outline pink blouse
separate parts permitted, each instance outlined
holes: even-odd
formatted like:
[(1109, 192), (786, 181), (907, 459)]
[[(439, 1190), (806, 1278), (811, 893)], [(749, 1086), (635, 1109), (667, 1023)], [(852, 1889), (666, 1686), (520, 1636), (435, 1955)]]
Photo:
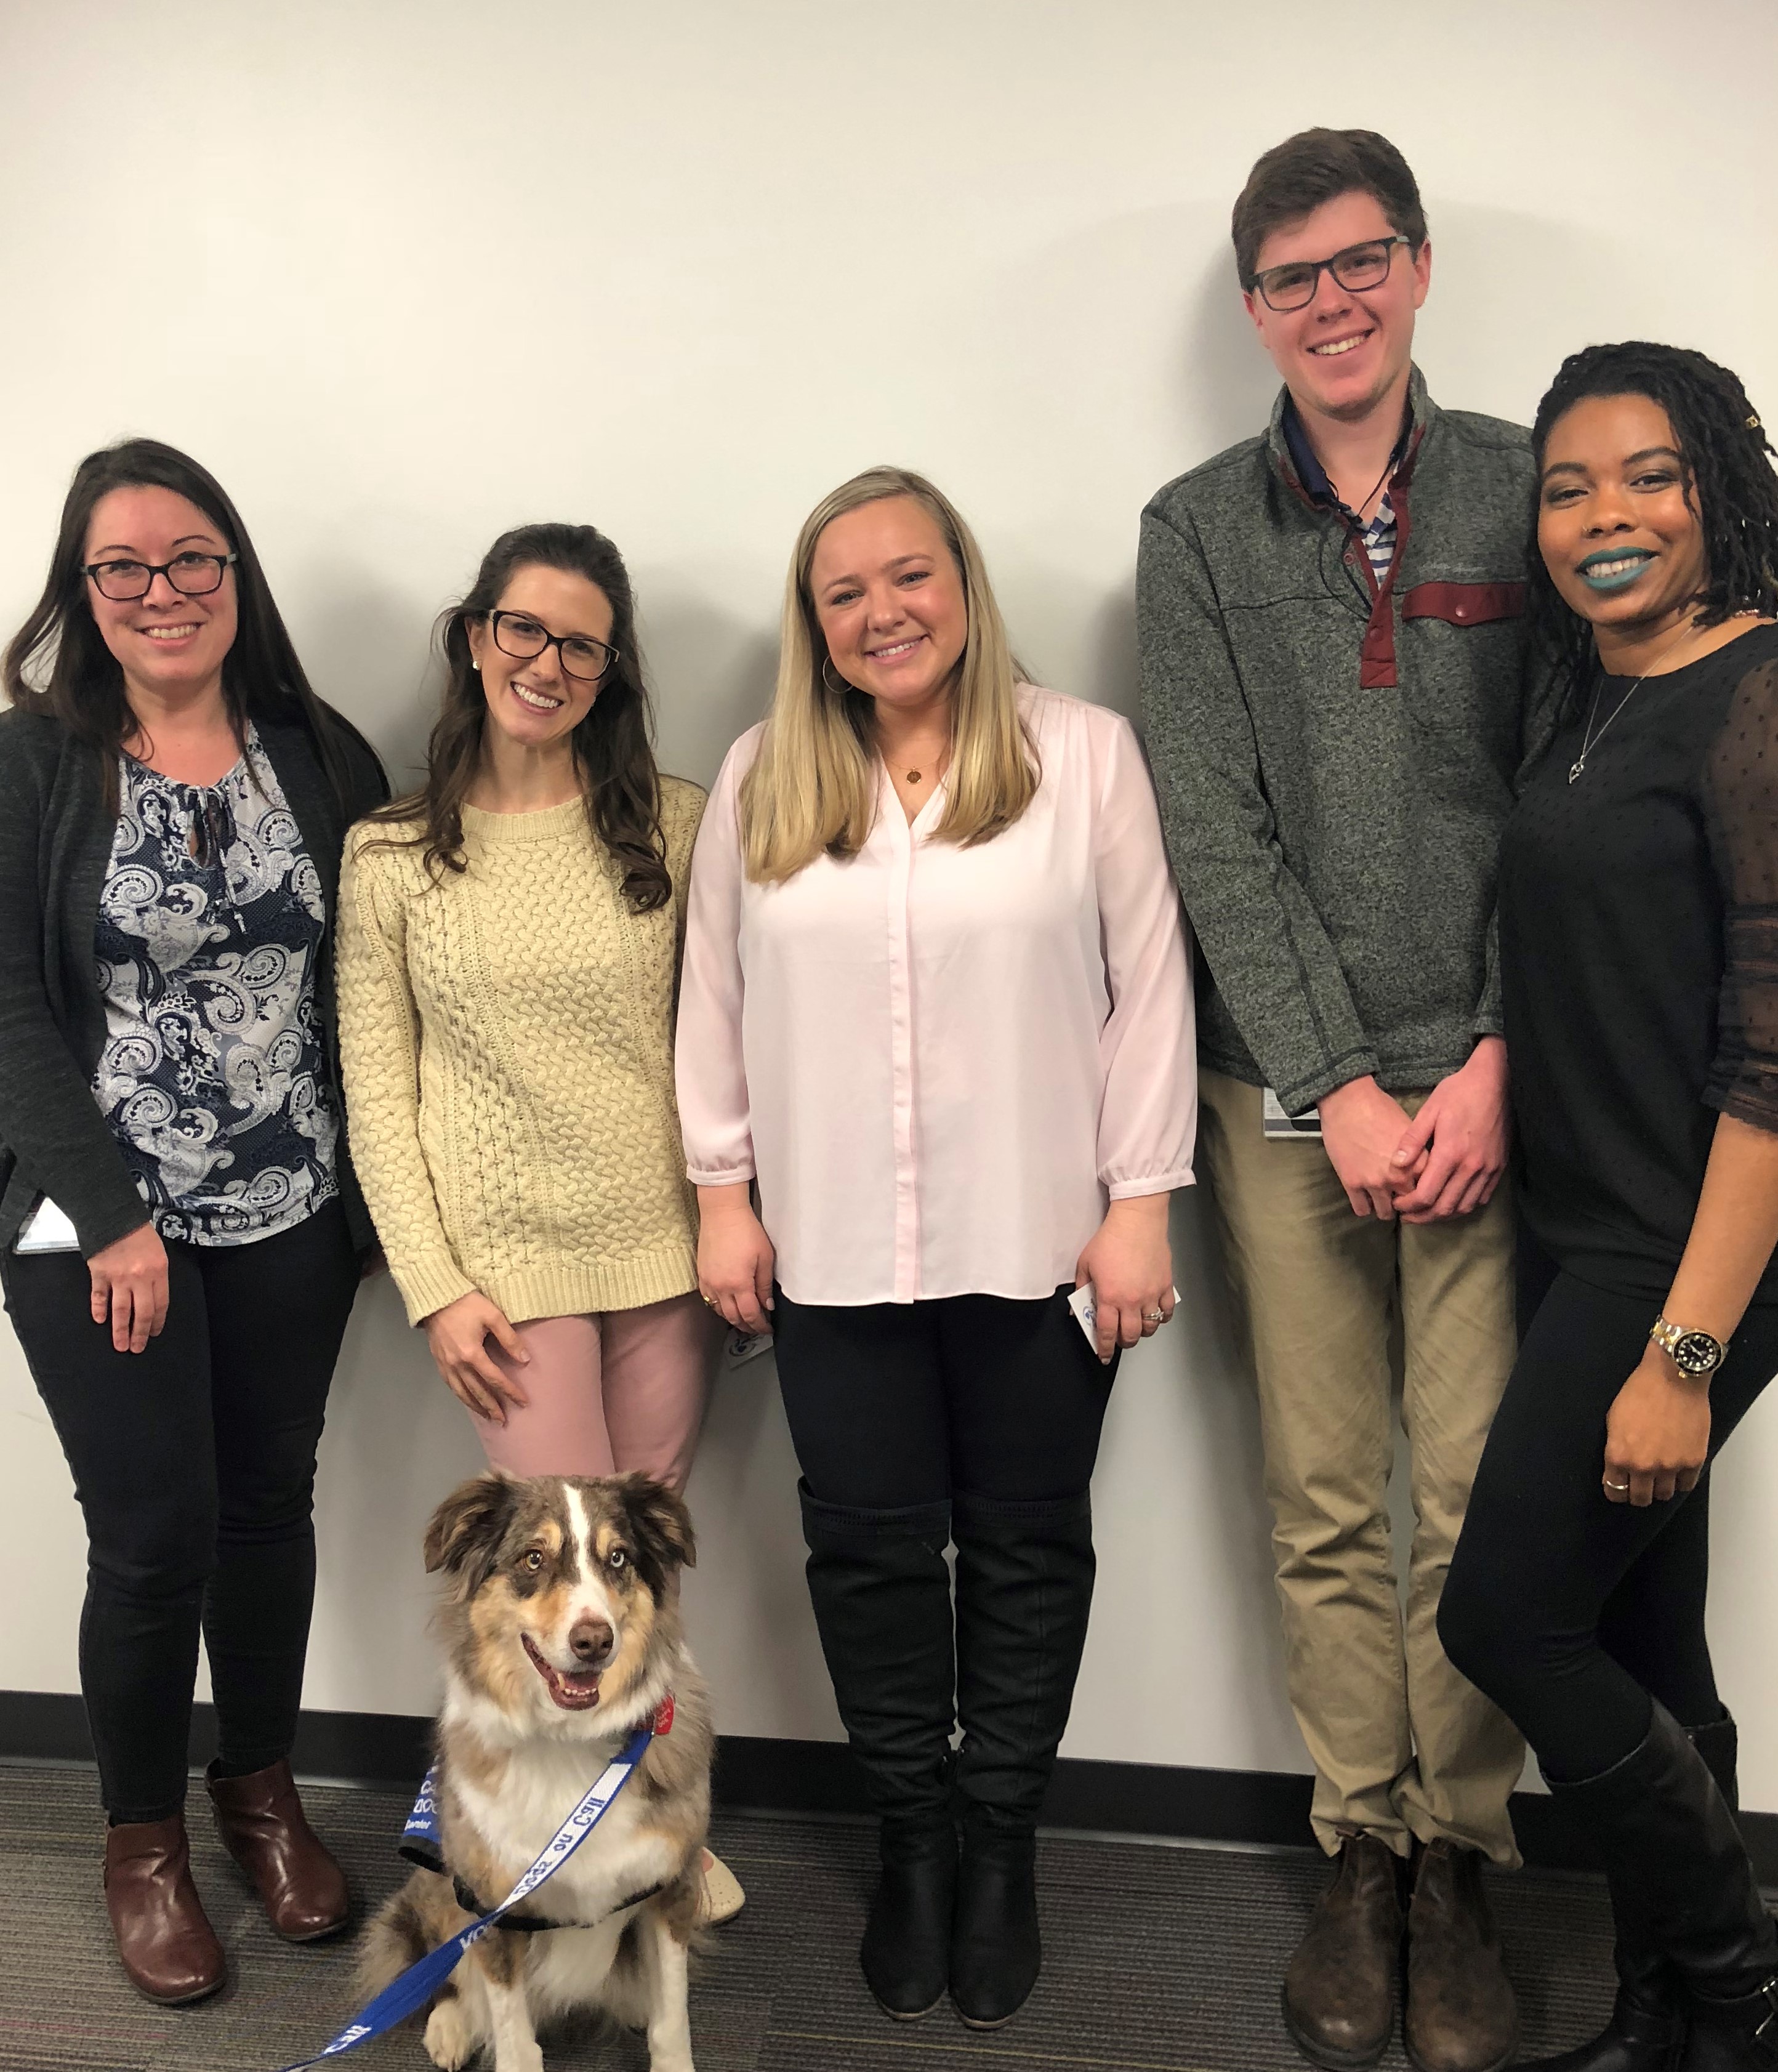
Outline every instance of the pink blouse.
[(756, 1179), (781, 1285), (799, 1303), (852, 1305), (981, 1293), (1032, 1300), (1074, 1280), (1078, 1257), (1113, 1199), (1190, 1185), (1197, 1114), (1193, 993), (1179, 902), (1143, 756), (1129, 724), (1107, 709), (1024, 685), (1020, 705), (1041, 759), (1041, 784), (1021, 819), (991, 841), (968, 849), (930, 837), (943, 808), (935, 795), (910, 825), (885, 771), (876, 824), (862, 852), (848, 861), (823, 857), (781, 886), (745, 878), (737, 817), (737, 789), (759, 748), (757, 726), (731, 749), (713, 788), (694, 853), (676, 1050), (678, 1097), (690, 1179), (702, 1186)]

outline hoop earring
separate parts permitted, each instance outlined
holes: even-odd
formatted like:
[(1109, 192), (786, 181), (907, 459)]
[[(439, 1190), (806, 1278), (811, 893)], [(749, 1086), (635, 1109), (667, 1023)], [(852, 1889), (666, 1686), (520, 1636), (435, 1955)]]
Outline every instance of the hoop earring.
[(847, 693), (856, 691), (856, 688), (842, 677), (836, 682), (830, 678), (828, 672), (831, 664), (831, 656), (824, 655), (820, 670), (820, 677), (823, 686), (836, 697), (843, 698)]

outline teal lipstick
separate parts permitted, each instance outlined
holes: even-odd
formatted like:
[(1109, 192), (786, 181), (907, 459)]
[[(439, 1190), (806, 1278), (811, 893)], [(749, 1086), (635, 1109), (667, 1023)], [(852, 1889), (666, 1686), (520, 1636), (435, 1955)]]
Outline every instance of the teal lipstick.
[(1625, 588), (1640, 578), (1655, 557), (1645, 550), (1617, 549), (1602, 551), (1589, 557), (1579, 565), (1578, 574), (1595, 593), (1610, 593)]

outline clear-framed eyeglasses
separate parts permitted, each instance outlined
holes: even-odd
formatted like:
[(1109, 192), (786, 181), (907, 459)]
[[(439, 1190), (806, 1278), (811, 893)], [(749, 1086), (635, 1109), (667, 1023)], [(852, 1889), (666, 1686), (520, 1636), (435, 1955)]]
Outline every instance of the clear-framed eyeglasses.
[(1269, 268), (1255, 276), (1250, 285), (1271, 310), (1283, 313), (1306, 306), (1314, 298), (1322, 272), (1330, 272), (1338, 286), (1353, 292), (1379, 287), (1389, 274), (1395, 246), (1412, 247), (1412, 240), (1398, 235), (1353, 245), (1319, 262), (1296, 261)]
[(598, 681), (617, 660), (617, 651), (605, 643), (583, 635), (555, 636), (528, 615), (498, 609), (489, 615), (490, 627), (496, 646), (505, 654), (519, 660), (534, 660), (551, 646), (556, 648), (563, 674), (580, 681)]
[(85, 565), (82, 570), (103, 597), (113, 602), (135, 602), (146, 596), (157, 577), (164, 576), (171, 587), (183, 596), (200, 596), (211, 594), (220, 587), (226, 569), (239, 560), (236, 553), (218, 554), (192, 551), (180, 553), (166, 564), (152, 565), (130, 559), (109, 560)]

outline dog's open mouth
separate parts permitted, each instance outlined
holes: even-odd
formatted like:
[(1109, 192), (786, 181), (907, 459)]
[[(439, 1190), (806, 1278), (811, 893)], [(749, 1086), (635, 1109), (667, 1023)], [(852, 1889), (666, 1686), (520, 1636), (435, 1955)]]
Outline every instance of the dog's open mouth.
[(560, 1708), (573, 1710), (589, 1709), (599, 1704), (600, 1690), (598, 1671), (561, 1672), (544, 1659), (528, 1634), (521, 1636), (527, 1655), (548, 1688), (552, 1700)]

